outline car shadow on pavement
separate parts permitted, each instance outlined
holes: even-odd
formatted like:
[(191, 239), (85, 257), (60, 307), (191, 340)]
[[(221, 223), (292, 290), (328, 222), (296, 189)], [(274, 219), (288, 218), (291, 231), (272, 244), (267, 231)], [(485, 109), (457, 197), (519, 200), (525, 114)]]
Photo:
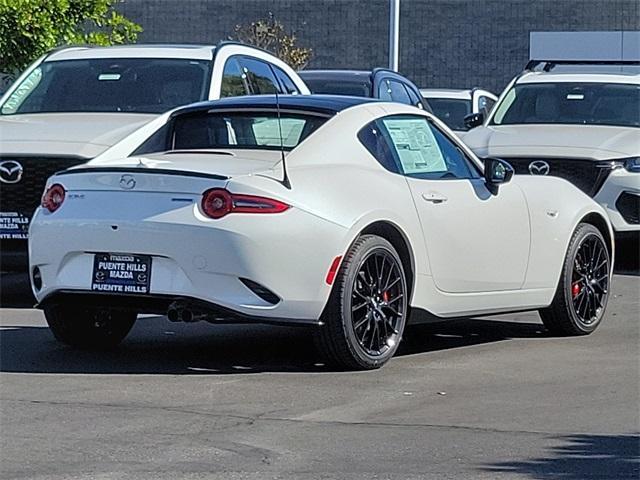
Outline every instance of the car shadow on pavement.
[(481, 470), (503, 474), (524, 475), (533, 479), (545, 480), (549, 479), (580, 480), (587, 478), (602, 479), (640, 479), (640, 435), (597, 435), (577, 434), (553, 438), (553, 442), (560, 442), (558, 446), (551, 447), (548, 456), (520, 461), (513, 461), (493, 464), (485, 467)]
[[(325, 365), (314, 347), (313, 332), (309, 329), (244, 325), (174, 324), (161, 317), (140, 318), (129, 336), (118, 348), (108, 351), (85, 351), (69, 348), (55, 341), (49, 329), (43, 326), (16, 326), (4, 325), (0, 331), (0, 371), (27, 373), (137, 374), (231, 374), (271, 372), (329, 372), (334, 370)], [(443, 324), (409, 327), (398, 356), (415, 355), (518, 338), (542, 337), (546, 335), (541, 324), (483, 320), (453, 320)]]

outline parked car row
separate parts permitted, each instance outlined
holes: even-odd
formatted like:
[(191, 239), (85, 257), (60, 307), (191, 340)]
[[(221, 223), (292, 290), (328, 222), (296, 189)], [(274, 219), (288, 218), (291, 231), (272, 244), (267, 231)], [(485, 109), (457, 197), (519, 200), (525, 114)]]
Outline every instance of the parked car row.
[[(313, 326), (318, 344), (327, 360), (344, 368), (365, 369), (383, 366), (396, 352), (406, 325), (462, 316), (538, 309), (547, 329), (561, 335), (591, 334), (602, 320), (609, 295), (614, 251), (614, 230), (639, 229), (625, 207), (630, 195), (632, 207), (640, 195), (637, 142), (639, 118), (627, 105), (638, 100), (638, 75), (566, 74), (528, 71), (518, 76), (498, 99), (485, 90), (419, 90), (410, 80), (390, 70), (296, 72), (265, 51), (225, 41), (217, 46), (137, 46), (110, 48), (69, 48), (53, 52), (30, 67), (0, 100), (1, 241), (3, 267), (28, 271), (35, 297), (57, 339), (75, 347), (106, 348), (122, 341), (140, 313), (166, 314), (170, 321), (249, 322)], [(484, 241), (469, 242), (469, 231)]]
[(72, 47), (55, 50), (37, 61), (23, 73), (0, 100), (0, 184), (2, 191), (0, 214), (0, 263), (3, 271), (27, 271), (27, 231), (31, 215), (40, 202), (46, 179), (58, 171), (87, 162), (164, 112), (185, 104), (231, 96), (279, 92), (283, 94), (310, 94), (307, 86), (287, 64), (262, 50), (231, 42), (224, 42), (216, 46), (175, 45), (171, 46), (139, 45), (112, 47)]

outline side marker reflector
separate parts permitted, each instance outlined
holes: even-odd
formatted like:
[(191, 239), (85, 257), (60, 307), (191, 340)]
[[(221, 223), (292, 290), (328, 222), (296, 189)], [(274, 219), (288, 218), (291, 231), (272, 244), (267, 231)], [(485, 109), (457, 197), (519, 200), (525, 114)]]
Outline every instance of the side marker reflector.
[(343, 256), (337, 256), (333, 261), (329, 270), (326, 277), (326, 282), (328, 285), (332, 285), (334, 281), (339, 268), (342, 257)]

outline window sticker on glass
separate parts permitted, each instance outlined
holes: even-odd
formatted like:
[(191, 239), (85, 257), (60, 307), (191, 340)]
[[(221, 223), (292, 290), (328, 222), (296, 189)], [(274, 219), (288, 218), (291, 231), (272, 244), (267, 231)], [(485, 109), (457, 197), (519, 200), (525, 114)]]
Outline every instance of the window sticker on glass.
[(405, 119), (384, 119), (383, 122), (390, 135), (405, 174), (439, 172), (446, 171), (446, 164), (433, 133), (424, 119)]
[(28, 96), (38, 85), (42, 78), (42, 69), (37, 66), (16, 89), (7, 100), (2, 107), (2, 114), (14, 114)]
[[(280, 146), (281, 142), (284, 147), (292, 147), (298, 144), (305, 124), (304, 120), (293, 118), (283, 118), (279, 122), (277, 118), (263, 118), (255, 121), (253, 125), (253, 132), (258, 145), (276, 146)], [(282, 141), (279, 133), (282, 132)]]

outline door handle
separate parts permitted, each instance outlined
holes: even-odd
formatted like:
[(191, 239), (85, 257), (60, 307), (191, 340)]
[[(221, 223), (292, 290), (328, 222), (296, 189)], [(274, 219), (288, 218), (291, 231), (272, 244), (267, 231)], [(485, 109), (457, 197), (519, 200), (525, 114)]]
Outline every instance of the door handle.
[(440, 204), (445, 202), (448, 200), (447, 197), (439, 193), (433, 192), (429, 193), (426, 193), (422, 194), (423, 199), (428, 202), (435, 204)]

